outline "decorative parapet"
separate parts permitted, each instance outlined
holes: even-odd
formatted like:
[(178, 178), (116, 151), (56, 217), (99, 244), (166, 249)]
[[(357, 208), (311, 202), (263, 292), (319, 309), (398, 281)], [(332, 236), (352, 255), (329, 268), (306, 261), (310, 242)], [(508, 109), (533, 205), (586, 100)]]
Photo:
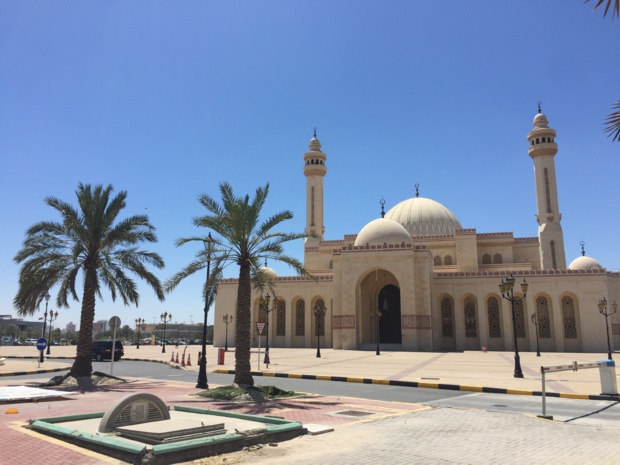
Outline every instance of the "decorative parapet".
[(337, 254), (340, 253), (359, 252), (381, 250), (381, 251), (388, 250), (408, 250), (412, 249), (419, 250), (425, 250), (428, 248), (424, 245), (416, 245), (415, 247), (411, 244), (405, 244), (404, 242), (400, 244), (388, 244), (384, 243), (383, 245), (369, 245), (357, 246), (351, 245), (345, 246), (339, 249), (334, 249), (333, 253)]
[[(302, 276), (289, 276), (277, 277), (273, 279), (273, 283), (299, 282), (333, 282), (333, 275), (318, 275), (313, 278)], [(219, 281), (220, 284), (238, 284), (238, 278), (226, 278)]]
[(494, 233), (480, 233), (476, 236), (480, 239), (493, 239), (500, 238), (504, 239), (509, 238), (514, 238), (514, 234), (511, 232), (498, 232)]
[(537, 243), (539, 242), (539, 238), (537, 237), (523, 237), (521, 238), (515, 238), (515, 242), (519, 242), (524, 243), (528, 242), (533, 243)]
[(465, 229), (459, 229), (455, 230), (455, 236), (458, 235), (476, 235), (476, 229), (474, 228), (469, 228)]
[(503, 271), (482, 270), (474, 271), (452, 272), (435, 272), (433, 277), (438, 279), (445, 278), (452, 278), (487, 277), (505, 277), (507, 273), (512, 273), (515, 278), (522, 276), (565, 276), (588, 275), (603, 275), (620, 277), (620, 272), (611, 272), (604, 269), (596, 269), (574, 270), (570, 269), (554, 270), (519, 270), (504, 268)]

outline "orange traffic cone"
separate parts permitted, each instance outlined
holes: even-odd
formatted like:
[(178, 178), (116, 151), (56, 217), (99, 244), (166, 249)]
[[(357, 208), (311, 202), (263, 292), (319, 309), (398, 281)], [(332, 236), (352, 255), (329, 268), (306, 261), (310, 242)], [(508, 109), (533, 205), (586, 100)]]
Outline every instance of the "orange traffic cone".
[(182, 356), (181, 362), (181, 366), (183, 366), (184, 368), (185, 364), (185, 353), (183, 353)]
[(187, 365), (187, 366), (191, 366), (191, 354), (188, 354)]
[(179, 353), (177, 352), (175, 363), (177, 363), (178, 365), (179, 361)]
[(174, 352), (172, 352), (171, 358), (170, 362), (173, 363), (174, 363)]

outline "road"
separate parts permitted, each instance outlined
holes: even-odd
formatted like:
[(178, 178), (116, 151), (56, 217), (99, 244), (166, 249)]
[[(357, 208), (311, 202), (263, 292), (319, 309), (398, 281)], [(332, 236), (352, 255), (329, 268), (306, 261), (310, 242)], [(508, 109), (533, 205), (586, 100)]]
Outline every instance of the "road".
[[(535, 416), (542, 414), (542, 399), (538, 396), (505, 395), (446, 390), (414, 388), (384, 385), (321, 381), (288, 378), (255, 377), (255, 383), (265, 385), (275, 385), (280, 389), (334, 396), (343, 396), (386, 401), (415, 403), (436, 406), (522, 414)], [(552, 415), (554, 420), (573, 424), (595, 426), (620, 426), (620, 404), (615, 401), (598, 401), (563, 398), (547, 398), (547, 415)], [(165, 364), (122, 360), (124, 361), (114, 363), (114, 376), (164, 380), (168, 379), (194, 383), (197, 378), (197, 371), (174, 369)], [(208, 373), (208, 382), (212, 385), (224, 385), (232, 383), (234, 375)], [(93, 370), (110, 373), (110, 362), (93, 362)], [(27, 382), (33, 379), (40, 379), (42, 375), (29, 375), (17, 377), (5, 377), (4, 380), (19, 380)]]

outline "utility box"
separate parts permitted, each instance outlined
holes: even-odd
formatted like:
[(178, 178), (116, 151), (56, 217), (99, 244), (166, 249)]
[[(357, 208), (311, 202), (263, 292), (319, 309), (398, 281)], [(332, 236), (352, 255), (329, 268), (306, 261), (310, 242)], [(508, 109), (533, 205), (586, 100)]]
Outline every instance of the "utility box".
[(218, 352), (218, 365), (224, 365), (225, 361), (225, 349), (221, 347), (219, 347)]
[(602, 395), (618, 395), (617, 381), (616, 374), (615, 365), (615, 361), (606, 359), (604, 360), (599, 360), (599, 367)]

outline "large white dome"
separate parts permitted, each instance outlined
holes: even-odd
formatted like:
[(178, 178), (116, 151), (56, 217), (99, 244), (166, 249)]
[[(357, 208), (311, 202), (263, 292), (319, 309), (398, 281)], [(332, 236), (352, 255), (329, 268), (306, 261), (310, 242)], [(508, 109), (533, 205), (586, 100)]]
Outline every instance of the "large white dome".
[(577, 270), (598, 269), (604, 269), (599, 262), (593, 258), (586, 256), (580, 256), (571, 262), (567, 269)]
[(431, 199), (420, 197), (416, 197), (405, 200), (399, 203), (388, 211), (384, 217), (394, 220), (403, 225), (412, 237), (419, 236), (428, 236), (451, 235), (458, 229), (462, 229), (460, 222), (450, 210), (438, 202)]
[(411, 244), (412, 240), (407, 230), (402, 225), (395, 221), (385, 218), (379, 218), (367, 224), (360, 232), (357, 236), (354, 245), (357, 246), (372, 245), (395, 244)]

